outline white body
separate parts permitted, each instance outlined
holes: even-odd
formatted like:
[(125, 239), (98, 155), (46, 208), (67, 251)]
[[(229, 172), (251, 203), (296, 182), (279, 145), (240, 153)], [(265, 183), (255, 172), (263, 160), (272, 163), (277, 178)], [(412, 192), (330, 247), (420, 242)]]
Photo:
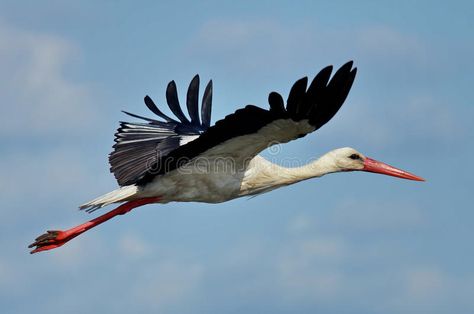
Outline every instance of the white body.
[(231, 160), (217, 159), (199, 163), (192, 162), (182, 168), (173, 171), (163, 176), (156, 177), (154, 181), (139, 190), (137, 194), (141, 197), (151, 197), (159, 195), (163, 202), (177, 201), (184, 202), (192, 201), (212, 203), (217, 203), (222, 202), (242, 196), (256, 194), (288, 184), (294, 178), (286, 175), (286, 169), (278, 166), (269, 162), (260, 156), (256, 156), (244, 167), (233, 164)]

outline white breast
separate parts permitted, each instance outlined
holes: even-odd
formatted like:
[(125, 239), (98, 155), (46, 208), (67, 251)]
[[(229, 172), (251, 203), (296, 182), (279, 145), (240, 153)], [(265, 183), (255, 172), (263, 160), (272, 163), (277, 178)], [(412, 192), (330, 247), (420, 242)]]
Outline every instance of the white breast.
[(237, 168), (231, 163), (226, 162), (224, 159), (208, 159), (198, 158), (183, 166), (164, 175), (158, 176), (151, 182), (144, 187), (139, 193), (143, 197), (161, 196), (162, 202), (179, 201), (184, 202), (191, 201), (213, 203), (223, 202), (233, 198), (238, 197), (241, 183), (245, 170)]

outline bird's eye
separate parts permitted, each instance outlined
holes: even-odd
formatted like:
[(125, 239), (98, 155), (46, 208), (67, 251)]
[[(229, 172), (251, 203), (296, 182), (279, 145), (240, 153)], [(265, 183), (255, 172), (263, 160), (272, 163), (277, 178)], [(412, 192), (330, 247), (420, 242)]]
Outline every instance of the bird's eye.
[(353, 160), (358, 160), (362, 158), (357, 154), (353, 154), (348, 157)]

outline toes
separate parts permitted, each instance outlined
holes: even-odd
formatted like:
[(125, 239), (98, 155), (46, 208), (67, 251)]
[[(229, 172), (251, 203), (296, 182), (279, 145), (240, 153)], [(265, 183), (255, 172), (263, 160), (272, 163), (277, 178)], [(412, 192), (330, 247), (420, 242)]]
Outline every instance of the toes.
[(41, 242), (45, 240), (48, 240), (56, 238), (59, 232), (57, 231), (53, 231), (49, 230), (44, 234), (41, 235), (34, 240), (37, 242)]
[(61, 243), (56, 244), (42, 245), (38, 245), (34, 250), (30, 251), (30, 254), (34, 254), (39, 252), (44, 251), (50, 250), (61, 246), (65, 243), (63, 242)]
[(37, 248), (30, 252), (31, 254), (36, 253), (38, 252), (47, 250), (61, 246), (61, 245), (65, 243), (59, 239), (59, 235), (61, 234), (61, 231), (53, 230), (48, 230), (47, 232), (43, 234), (36, 238), (34, 242), (27, 247), (30, 248), (36, 247)]

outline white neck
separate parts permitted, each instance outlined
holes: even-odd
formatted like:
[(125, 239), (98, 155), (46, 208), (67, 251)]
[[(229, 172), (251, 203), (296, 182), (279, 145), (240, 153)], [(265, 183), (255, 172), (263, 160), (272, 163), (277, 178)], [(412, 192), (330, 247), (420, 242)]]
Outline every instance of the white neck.
[(304, 180), (317, 177), (320, 177), (329, 173), (339, 172), (340, 170), (335, 164), (332, 159), (325, 155), (320, 158), (307, 164), (300, 167), (288, 168), (284, 168), (283, 175), (281, 179), (285, 180), (287, 184), (292, 184)]
[(326, 174), (340, 171), (340, 170), (329, 156), (325, 155), (317, 160), (300, 167), (287, 168), (274, 164), (259, 156), (255, 157), (252, 161), (250, 166), (253, 170), (243, 180), (240, 193), (241, 195), (261, 193), (272, 190), (279, 187), (289, 185), (308, 179), (322, 176)]

